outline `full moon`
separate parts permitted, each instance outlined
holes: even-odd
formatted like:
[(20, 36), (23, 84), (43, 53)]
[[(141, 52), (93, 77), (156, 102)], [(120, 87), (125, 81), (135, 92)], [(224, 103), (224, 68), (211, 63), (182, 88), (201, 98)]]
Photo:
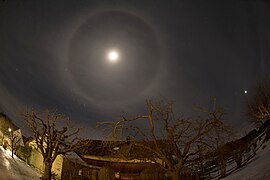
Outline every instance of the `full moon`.
[(116, 62), (119, 58), (119, 53), (118, 52), (113, 50), (114, 51), (110, 51), (107, 55), (109, 61), (112, 62)]

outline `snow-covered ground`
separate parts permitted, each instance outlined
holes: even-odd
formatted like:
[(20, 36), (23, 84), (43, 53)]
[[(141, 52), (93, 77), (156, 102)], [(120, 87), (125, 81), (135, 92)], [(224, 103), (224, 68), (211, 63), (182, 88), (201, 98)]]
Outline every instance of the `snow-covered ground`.
[(18, 158), (14, 155), (14, 160), (11, 156), (11, 152), (8, 150), (3, 149), (2, 145), (1, 147), (0, 145), (0, 179), (3, 180), (38, 180), (41, 175), (34, 169)]
[(270, 178), (270, 139), (267, 143), (263, 144), (259, 150), (257, 151), (257, 155), (250, 159), (246, 165), (239, 169), (238, 169), (228, 176), (222, 179), (223, 180), (269, 180)]

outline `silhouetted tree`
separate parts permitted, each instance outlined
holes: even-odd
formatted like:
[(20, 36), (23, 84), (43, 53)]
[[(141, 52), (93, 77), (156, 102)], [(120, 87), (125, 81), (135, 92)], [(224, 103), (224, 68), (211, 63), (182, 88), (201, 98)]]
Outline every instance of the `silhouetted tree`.
[(161, 100), (156, 102), (147, 99), (146, 104), (147, 113), (143, 115), (139, 115), (132, 118), (128, 118), (124, 116), (116, 122), (105, 122), (100, 124), (105, 126), (106, 132), (109, 127), (111, 133), (108, 136), (110, 140), (114, 140), (119, 146), (119, 140), (124, 140), (128, 133), (130, 141), (128, 146), (122, 146), (129, 152), (126, 152), (120, 148), (118, 151), (126, 158), (135, 158), (155, 162), (170, 172), (174, 180), (180, 179), (180, 172), (182, 172), (185, 167), (192, 166), (197, 159), (198, 161), (199, 155), (211, 149), (214, 143), (210, 139), (212, 132), (215, 128), (220, 128), (223, 124), (222, 119), (224, 114), (220, 108), (213, 108), (213, 110), (204, 110), (205, 114), (192, 119), (180, 118), (175, 115), (173, 111), (173, 102), (165, 100)]
[(22, 139), (21, 138), (20, 134), (16, 133), (16, 131), (12, 131), (12, 129), (9, 133), (10, 144), (9, 145), (11, 149), (12, 155), (12, 159), (14, 156), (15, 151), (19, 148), (21, 144), (20, 143)]
[(270, 83), (268, 82), (264, 82), (266, 83), (260, 83), (255, 89), (254, 93), (248, 98), (247, 107), (247, 113), (250, 118), (256, 122), (258, 122), (262, 123), (265, 121), (270, 119)]
[(39, 113), (33, 109), (31, 113), (27, 111), (23, 113), (24, 120), (28, 125), (32, 131), (34, 139), (38, 149), (41, 153), (43, 157), (43, 162), (45, 167), (43, 176), (42, 177), (43, 180), (51, 180), (51, 171), (52, 165), (54, 161), (58, 155), (67, 153), (68, 152), (73, 151), (81, 147), (77, 135), (80, 129), (75, 129), (70, 126), (70, 122), (69, 118), (62, 114), (59, 114), (55, 112), (46, 111)]

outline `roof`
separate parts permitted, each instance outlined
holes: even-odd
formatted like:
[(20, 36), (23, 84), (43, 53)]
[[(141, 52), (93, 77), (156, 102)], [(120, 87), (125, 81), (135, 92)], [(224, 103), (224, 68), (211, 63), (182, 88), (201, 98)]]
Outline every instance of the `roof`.
[(1, 128), (7, 129), (10, 128), (14, 131), (18, 129), (20, 128), (18, 127), (12, 122), (11, 118), (9, 118), (5, 113), (1, 112), (0, 112), (0, 126), (2, 126)]
[[(147, 157), (148, 158), (156, 158), (156, 155), (145, 148), (138, 145), (138, 144), (142, 144), (145, 146), (150, 147), (150, 148), (154, 146), (154, 142), (150, 141), (145, 142), (141, 141), (133, 141), (129, 142), (125, 141), (112, 141), (96, 140), (92, 140), (88, 139), (83, 141), (88, 142), (83, 147), (76, 151), (81, 157), (84, 156), (92, 156), (113, 157), (119, 157), (123, 158), (123, 157), (131, 159), (135, 159), (141, 158), (143, 159)], [(166, 141), (162, 140), (159, 140), (158, 143), (161, 147), (165, 147), (162, 149), (166, 149), (170, 154), (170, 148), (165, 148), (168, 147)]]
[(78, 156), (76, 152), (72, 151), (73, 152), (69, 152), (64, 155), (69, 160), (75, 163), (83, 165), (88, 167), (95, 168), (99, 168), (99, 167), (87, 164), (87, 163), (80, 158), (80, 156)]

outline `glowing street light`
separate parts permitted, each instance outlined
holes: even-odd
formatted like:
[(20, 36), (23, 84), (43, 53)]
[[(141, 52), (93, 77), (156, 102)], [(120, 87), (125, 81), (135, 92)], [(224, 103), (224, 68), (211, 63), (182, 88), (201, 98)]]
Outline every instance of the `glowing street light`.
[(243, 92), (246, 94), (249, 92), (246, 90)]
[(8, 128), (8, 131), (11, 132), (13, 130), (10, 128)]

